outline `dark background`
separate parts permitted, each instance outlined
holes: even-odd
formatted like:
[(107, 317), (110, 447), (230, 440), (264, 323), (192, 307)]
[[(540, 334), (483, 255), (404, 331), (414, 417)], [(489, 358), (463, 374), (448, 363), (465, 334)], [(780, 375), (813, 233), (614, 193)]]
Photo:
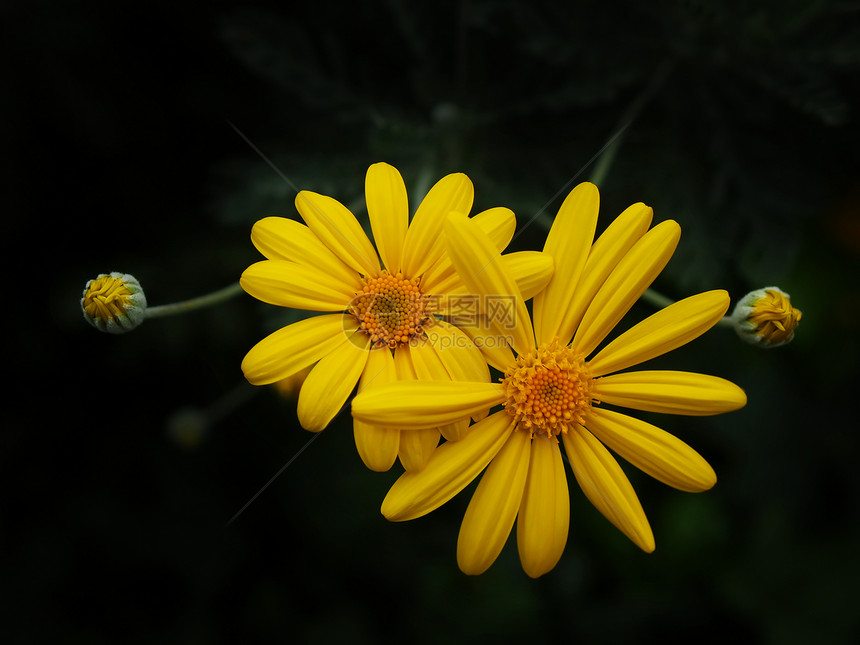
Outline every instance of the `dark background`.
[[(680, 637), (698, 642), (846, 643), (858, 638), (858, 439), (856, 417), (858, 338), (860, 6), (846, 2), (545, 2), (391, 2), (234, 3), (216, 0), (203, 9), (189, 3), (6, 2), (2, 9), (3, 240), (8, 292), (5, 419), (0, 436), (0, 635), (5, 643), (464, 642), (486, 636), (502, 642), (658, 642)], [(152, 306), (182, 300), (230, 285), (258, 255), (248, 240), (251, 224), (265, 215), (294, 216), (294, 186), (329, 194), (360, 210), (366, 166), (381, 159), (396, 165), (419, 198), (422, 178), (464, 170), (476, 185), (476, 208), (510, 205), (524, 228), (513, 248), (540, 248), (547, 222), (572, 184), (591, 176), (590, 159), (628, 122), (601, 191), (601, 226), (634, 200), (654, 206), (656, 221), (673, 217), (684, 231), (678, 252), (655, 286), (674, 299), (710, 288), (727, 288), (735, 300), (753, 288), (779, 284), (805, 314), (794, 343), (765, 352), (739, 342), (731, 330), (716, 329), (659, 364), (727, 376), (748, 390), (747, 408), (716, 418), (660, 418), (655, 421), (696, 447), (719, 472), (716, 489), (698, 496), (674, 491), (627, 468), (654, 528), (658, 550), (645, 556), (599, 515), (572, 482), (572, 529), (566, 552), (556, 570), (534, 582), (521, 572), (513, 539), (486, 575), (468, 578), (456, 568), (454, 544), (468, 494), (422, 520), (390, 525), (377, 510), (397, 472), (369, 473), (356, 455), (348, 415), (340, 415), (234, 522), (229, 521), (312, 437), (296, 423), (294, 400), (244, 384), (239, 365), (248, 348), (285, 321), (285, 313), (244, 295), (218, 307), (149, 322), (125, 337), (102, 335), (82, 320), (78, 301), (86, 280), (115, 269), (138, 277)]]

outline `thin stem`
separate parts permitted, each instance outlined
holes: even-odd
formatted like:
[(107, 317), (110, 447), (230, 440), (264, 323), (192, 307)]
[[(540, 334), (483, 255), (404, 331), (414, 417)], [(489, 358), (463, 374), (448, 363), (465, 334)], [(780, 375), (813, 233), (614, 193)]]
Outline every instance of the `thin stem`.
[(209, 294), (196, 298), (176, 303), (146, 308), (146, 318), (154, 318), (183, 313), (204, 307), (213, 305), (227, 300), (243, 292), (241, 285), (237, 282), (229, 286)]
[(657, 292), (652, 288), (647, 288), (645, 292), (642, 294), (641, 299), (659, 308), (664, 308), (670, 305), (674, 302), (669, 298)]

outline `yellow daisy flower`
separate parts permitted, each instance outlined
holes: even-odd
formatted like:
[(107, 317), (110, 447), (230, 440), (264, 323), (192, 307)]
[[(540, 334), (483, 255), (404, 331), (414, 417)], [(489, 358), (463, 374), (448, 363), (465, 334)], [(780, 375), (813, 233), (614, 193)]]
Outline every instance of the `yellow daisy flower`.
[[(407, 191), (399, 171), (386, 163), (373, 164), (367, 171), (365, 189), (368, 214), (376, 248), (353, 214), (336, 199), (305, 190), (296, 196), (296, 207), (305, 224), (283, 217), (267, 217), (255, 223), (250, 238), (266, 259), (247, 267), (239, 284), (253, 297), (274, 305), (327, 313), (310, 317), (276, 331), (254, 346), (241, 363), (244, 375), (251, 384), (264, 385), (281, 381), (313, 365), (301, 386), (297, 403), (298, 419), (305, 429), (316, 432), (325, 428), (336, 415), (358, 383), (360, 390), (373, 383), (431, 378), (489, 382), (486, 359), (456, 323), (456, 303), (467, 293), (443, 247), (442, 232), (446, 216), (453, 211), (466, 216), (473, 206), (473, 183), (462, 173), (449, 174), (432, 187), (409, 222)], [(365, 464), (373, 470), (387, 471), (398, 456), (407, 471), (422, 468), (442, 436), (454, 441), (468, 428), (468, 418), (408, 433), (359, 421), (353, 422), (356, 446)], [(522, 288), (533, 293), (544, 287), (552, 275), (552, 258), (533, 251), (504, 255), (503, 263), (515, 272)], [(491, 208), (470, 218), (500, 252), (509, 244), (515, 229), (515, 215), (507, 208)]]
[(600, 195), (592, 183), (577, 185), (561, 206), (543, 250), (555, 260), (555, 272), (547, 288), (533, 299), (533, 322), (515, 285), (485, 234), (461, 216), (451, 215), (445, 229), (448, 251), (463, 280), (478, 293), (516, 293), (516, 325), (507, 331), (496, 326), (490, 332), (508, 336), (516, 357), (509, 348), (497, 353), (495, 365), (505, 373), (501, 383), (428, 382), (374, 386), (353, 399), (352, 415), (361, 422), (416, 428), (448, 422), (501, 403), (503, 408), (473, 425), (462, 440), (441, 445), (421, 472), (401, 475), (381, 504), (384, 516), (397, 522), (423, 516), (451, 499), (485, 470), (463, 518), (457, 546), (458, 565), (467, 574), (481, 574), (496, 560), (516, 520), (518, 550), (524, 571), (535, 578), (555, 567), (567, 541), (569, 525), (569, 496), (559, 437), (579, 486), (595, 507), (645, 552), (655, 548), (652, 531), (632, 486), (607, 447), (644, 472), (673, 487), (687, 491), (704, 491), (716, 483), (714, 471), (697, 452), (670, 434), (646, 422), (602, 406), (606, 404), (653, 412), (688, 415), (711, 415), (738, 409), (747, 402), (743, 390), (727, 380), (695, 373), (659, 370), (616, 373), (679, 347), (705, 332), (722, 317), (730, 305), (726, 291), (717, 290), (695, 295), (659, 311), (595, 351), (667, 263), (680, 239), (680, 226), (669, 220), (650, 228), (652, 209), (639, 202), (625, 210), (593, 244)]

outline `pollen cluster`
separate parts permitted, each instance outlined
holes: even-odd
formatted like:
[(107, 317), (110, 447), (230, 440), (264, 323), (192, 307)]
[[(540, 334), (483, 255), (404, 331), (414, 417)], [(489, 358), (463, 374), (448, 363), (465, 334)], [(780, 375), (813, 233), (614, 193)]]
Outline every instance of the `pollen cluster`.
[(565, 432), (575, 423), (584, 424), (584, 414), (591, 405), (592, 378), (581, 355), (562, 345), (556, 337), (553, 341), (517, 358), (515, 364), (508, 368), (502, 381), (506, 396), (505, 407), (508, 413), (518, 421), (518, 427), (529, 432), (533, 436), (537, 434), (552, 437)]
[(422, 294), (417, 280), (406, 279), (401, 274), (393, 275), (383, 270), (379, 276), (366, 278), (364, 287), (353, 299), (349, 307), (350, 312), (358, 319), (361, 329), (368, 335), (375, 346), (388, 346), (392, 349), (417, 337), (423, 337), (425, 328), (430, 318), (428, 299)]

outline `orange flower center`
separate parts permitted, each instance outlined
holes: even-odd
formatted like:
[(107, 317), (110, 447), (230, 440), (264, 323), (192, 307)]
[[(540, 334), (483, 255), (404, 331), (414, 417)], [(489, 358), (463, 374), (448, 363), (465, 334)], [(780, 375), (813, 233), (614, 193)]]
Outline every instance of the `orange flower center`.
[(508, 413), (518, 421), (518, 427), (530, 432), (532, 436), (536, 434), (553, 437), (566, 432), (574, 423), (583, 424), (585, 414), (592, 402), (592, 378), (582, 356), (562, 344), (556, 339), (527, 354), (518, 356), (515, 363), (505, 371), (505, 376), (502, 380), (506, 396), (505, 407)]
[(375, 346), (386, 345), (393, 349), (402, 344), (408, 343), (414, 338), (424, 336), (424, 331), (431, 320), (431, 313), (428, 300), (419, 288), (418, 280), (405, 279), (401, 274), (393, 275), (384, 270), (379, 276), (366, 278), (364, 288), (356, 294), (349, 306), (349, 310), (358, 320), (361, 328), (371, 339)]

